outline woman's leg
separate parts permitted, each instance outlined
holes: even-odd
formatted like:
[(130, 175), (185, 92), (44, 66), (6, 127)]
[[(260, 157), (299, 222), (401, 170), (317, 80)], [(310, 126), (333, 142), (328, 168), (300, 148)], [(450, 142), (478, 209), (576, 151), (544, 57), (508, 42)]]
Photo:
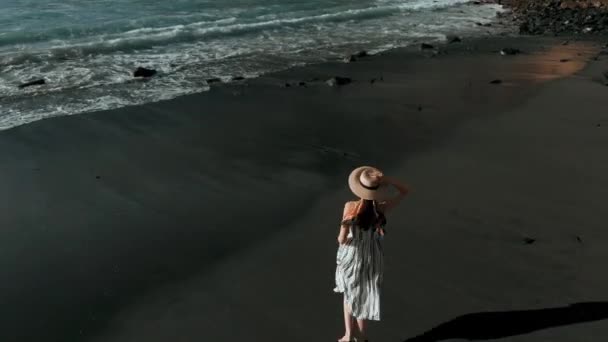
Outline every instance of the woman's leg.
[(358, 339), (360, 339), (362, 341), (366, 341), (367, 339), (366, 333), (367, 327), (367, 321), (363, 319), (357, 319), (358, 335)]
[(350, 341), (353, 335), (352, 334), (353, 327), (354, 323), (354, 318), (352, 317), (352, 313), (346, 301), (346, 299), (344, 299), (343, 303), (344, 313), (345, 331), (345, 335), (339, 340), (342, 341)]

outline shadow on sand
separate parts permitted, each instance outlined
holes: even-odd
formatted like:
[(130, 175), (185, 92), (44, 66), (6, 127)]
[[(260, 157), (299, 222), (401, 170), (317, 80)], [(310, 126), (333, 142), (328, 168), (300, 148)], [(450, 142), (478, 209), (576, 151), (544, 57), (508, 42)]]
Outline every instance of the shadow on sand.
[(484, 340), (495, 339), (524, 334), (543, 329), (599, 320), (608, 318), (608, 302), (584, 302), (562, 307), (531, 310), (525, 310), (498, 312), (482, 312), (463, 315), (441, 324), (421, 335), (405, 340), (405, 342), (433, 342), (451, 339)]

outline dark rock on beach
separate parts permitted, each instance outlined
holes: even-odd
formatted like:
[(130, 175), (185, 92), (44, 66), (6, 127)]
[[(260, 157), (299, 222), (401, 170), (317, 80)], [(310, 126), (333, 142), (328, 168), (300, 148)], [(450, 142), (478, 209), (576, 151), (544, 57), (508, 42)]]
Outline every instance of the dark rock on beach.
[(544, 0), (540, 1), (524, 0), (505, 0), (504, 3), (508, 6), (513, 8), (514, 17), (519, 23), (519, 32), (522, 34), (533, 35), (550, 34), (554, 35), (567, 34), (591, 34), (604, 32), (608, 32), (608, 6), (605, 1), (563, 0)]
[(340, 77), (336, 76), (329, 79), (326, 82), (328, 85), (333, 87), (335, 86), (339, 86), (346, 85), (352, 82), (352, 81), (350, 78), (346, 77)]
[(425, 50), (434, 49), (434, 46), (430, 44), (426, 43), (422, 43), (420, 46), (420, 50)]
[(209, 78), (211, 79), (207, 79), (206, 82), (209, 84), (221, 82), (221, 79), (219, 78)]
[(44, 79), (38, 79), (25, 83), (19, 85), (18, 88), (23, 88), (35, 85), (43, 85), (46, 83)]
[(158, 72), (154, 69), (148, 69), (143, 67), (139, 67), (133, 72), (133, 76), (136, 77), (150, 77), (156, 74)]
[(518, 49), (512, 48), (503, 48), (500, 52), (501, 55), (516, 55), (521, 53), (522, 52)]
[(237, 77), (232, 77), (232, 79), (230, 80), (235, 81), (240, 81), (245, 79), (245, 77), (241, 76), (235, 76)]
[(499, 79), (495, 79), (495, 80), (490, 81), (490, 84), (501, 84), (502, 82), (503, 81)]
[(369, 55), (367, 51), (363, 50), (348, 56), (344, 58), (344, 62), (354, 62), (361, 58), (368, 57)]
[(450, 43), (455, 43), (462, 42), (462, 39), (458, 36), (453, 36), (449, 35), (448, 37), (447, 35), (447, 43), (452, 44)]

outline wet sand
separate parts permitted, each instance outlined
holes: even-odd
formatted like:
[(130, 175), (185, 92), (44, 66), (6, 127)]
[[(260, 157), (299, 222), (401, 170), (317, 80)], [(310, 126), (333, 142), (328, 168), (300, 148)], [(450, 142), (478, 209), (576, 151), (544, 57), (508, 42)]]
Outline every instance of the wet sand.
[[(522, 37), (473, 40), (447, 46), (434, 58), (413, 46), (348, 64), (330, 63), (289, 70), (242, 83), (214, 86), (210, 92), (139, 106), (41, 121), (0, 132), (0, 240), (2, 283), (1, 341), (138, 341), (331, 340), (342, 335), (341, 298), (332, 292), (337, 232), (343, 203), (352, 198), (346, 187), (346, 177), (354, 165), (372, 164), (409, 183), (414, 192), (389, 218), (389, 233), (385, 241), (386, 279), (383, 296), (383, 320), (369, 327), (372, 341), (395, 341), (413, 338), (461, 315), (483, 312), (555, 308), (579, 302), (603, 300), (608, 278), (602, 274), (608, 235), (603, 233), (608, 179), (606, 89), (599, 81), (608, 66), (608, 56), (591, 61), (602, 45), (591, 41), (561, 45), (563, 39)], [(582, 337), (608, 334), (608, 321), (574, 325), (556, 311), (542, 311), (540, 317), (556, 324), (553, 329), (503, 329), (506, 324), (493, 323), (507, 341), (580, 341)], [(491, 326), (492, 321), (458, 321), (423, 337), (428, 341), (470, 336), (472, 327)], [(322, 81), (334, 75), (352, 77), (353, 84), (331, 88)], [(511, 45), (527, 53), (502, 57), (497, 51)]]

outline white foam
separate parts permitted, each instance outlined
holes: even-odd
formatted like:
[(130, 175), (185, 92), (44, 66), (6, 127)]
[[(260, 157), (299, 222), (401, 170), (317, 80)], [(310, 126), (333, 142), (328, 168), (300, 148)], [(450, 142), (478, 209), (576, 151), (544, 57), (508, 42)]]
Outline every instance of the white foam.
[[(444, 40), (447, 33), (473, 34), (481, 29), (473, 23), (492, 21), (496, 12), (503, 9), (496, 5), (448, 7), (463, 1), (441, 0), (437, 2), (388, 0), (378, 2), (379, 6), (346, 10), (341, 12), (291, 18), (274, 19), (267, 15), (263, 21), (251, 23), (238, 23), (234, 17), (214, 22), (213, 26), (205, 26), (211, 21), (155, 28), (140, 28), (109, 36), (97, 36), (94, 41), (81, 42), (55, 40), (50, 60), (48, 50), (23, 54), (0, 55), (0, 73), (7, 76), (0, 78), (0, 130), (46, 117), (117, 108), (122, 106), (163, 100), (208, 89), (205, 79), (218, 76), (227, 82), (232, 76), (254, 77), (263, 73), (284, 69), (291, 66), (320, 62), (363, 49), (375, 53), (410, 44), (417, 39), (432, 40)], [(159, 70), (159, 75), (144, 83), (133, 81), (132, 72), (137, 65)], [(31, 79), (33, 75), (47, 79), (47, 85), (18, 89), (16, 85)], [(422, 8), (445, 8), (438, 12), (418, 10)], [(484, 33), (495, 28), (482, 28)]]

